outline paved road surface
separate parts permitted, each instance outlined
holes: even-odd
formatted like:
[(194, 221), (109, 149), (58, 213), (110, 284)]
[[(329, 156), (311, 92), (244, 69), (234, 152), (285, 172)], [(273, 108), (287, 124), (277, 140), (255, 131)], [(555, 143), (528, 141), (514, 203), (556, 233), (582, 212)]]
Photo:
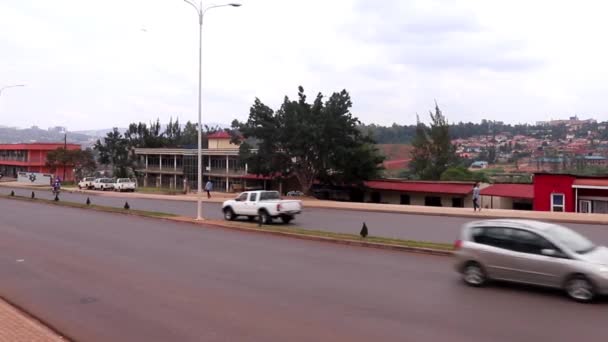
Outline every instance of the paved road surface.
[(587, 341), (604, 341), (606, 336), (605, 317), (608, 303), (585, 305), (573, 303), (560, 293), (499, 285), (481, 289), (470, 288), (462, 284), (452, 270), (450, 258), (401, 253), (329, 244), (211, 228), (201, 228), (193, 225), (67, 208), (60, 210), (48, 205), (0, 199), (0, 293), (79, 341), (292, 341), (467, 341), (575, 341), (583, 337)]
[[(366, 223), (371, 235), (396, 238), (451, 243), (458, 238), (461, 225), (472, 220), (471, 218), (446, 217), (392, 213), (367, 212), (348, 210), (305, 208), (305, 212), (297, 217), (292, 225), (307, 229), (332, 231), (342, 233), (358, 234), (364, 221)], [(131, 198), (128, 201), (132, 209), (136, 209), (165, 212), (192, 217), (196, 216), (196, 202), (168, 200), (138, 199)], [(124, 198), (97, 196), (93, 194), (69, 193), (65, 192), (60, 195), (61, 200), (84, 203), (89, 196), (95, 204), (118, 207), (123, 207), (125, 202)], [(608, 245), (608, 227), (596, 225), (568, 224), (568, 226), (574, 228), (598, 243)], [(204, 213), (207, 218), (222, 219), (222, 215), (219, 204), (213, 203), (204, 203)], [(36, 196), (49, 199), (54, 198), (49, 190), (36, 191)], [(30, 196), (32, 190), (20, 189), (13, 189), (17, 195)], [(11, 189), (0, 188), (0, 193), (9, 194)]]

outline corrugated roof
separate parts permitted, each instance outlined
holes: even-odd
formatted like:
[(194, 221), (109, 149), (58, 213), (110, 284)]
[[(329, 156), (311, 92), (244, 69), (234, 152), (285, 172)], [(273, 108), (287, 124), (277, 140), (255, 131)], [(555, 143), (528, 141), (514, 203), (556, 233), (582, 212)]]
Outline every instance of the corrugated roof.
[(582, 188), (586, 187), (599, 188), (608, 188), (608, 178), (602, 178), (598, 179), (576, 179), (573, 184), (573, 187), (577, 187)]
[(430, 181), (402, 181), (380, 180), (373, 181), (367, 181), (363, 184), (368, 188), (375, 190), (387, 190), (407, 192), (429, 193), (440, 194), (451, 194), (466, 195), (472, 192), (474, 183), (466, 182), (452, 182)]
[(494, 184), (483, 189), (481, 189), (480, 194), (484, 196), (493, 196), (502, 197), (513, 198), (534, 199), (534, 186), (531, 184)]
[(230, 139), (231, 137), (229, 133), (225, 131), (219, 131), (208, 135), (208, 139)]

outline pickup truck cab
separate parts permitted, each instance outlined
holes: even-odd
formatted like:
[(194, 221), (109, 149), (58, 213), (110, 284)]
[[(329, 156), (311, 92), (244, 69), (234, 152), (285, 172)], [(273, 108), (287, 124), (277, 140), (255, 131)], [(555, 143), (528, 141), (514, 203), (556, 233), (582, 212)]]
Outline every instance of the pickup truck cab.
[(128, 178), (118, 178), (114, 184), (114, 190), (120, 192), (125, 191), (129, 191), (134, 192), (136, 188), (136, 185), (134, 181)]
[(97, 178), (93, 183), (93, 189), (98, 190), (103, 190), (101, 191), (109, 190), (113, 189), (114, 185), (114, 181), (110, 178)]
[(302, 213), (302, 205), (300, 200), (281, 200), (279, 192), (275, 191), (249, 191), (239, 194), (235, 199), (226, 201), (223, 204), (222, 208), (225, 220), (233, 220), (240, 216), (245, 216), (252, 220), (256, 217), (259, 217), (263, 224), (270, 224), (274, 218), (280, 218), (283, 223), (287, 224), (293, 220), (296, 214)]
[(93, 183), (95, 180), (95, 178), (93, 177), (84, 177), (78, 184), (78, 188), (81, 189), (92, 189), (93, 187)]

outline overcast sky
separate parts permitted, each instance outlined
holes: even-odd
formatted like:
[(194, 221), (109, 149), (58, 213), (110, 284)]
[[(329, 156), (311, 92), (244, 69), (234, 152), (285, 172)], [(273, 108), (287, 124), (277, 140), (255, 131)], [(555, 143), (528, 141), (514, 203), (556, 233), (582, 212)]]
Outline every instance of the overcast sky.
[[(203, 52), (203, 122), (230, 123), (234, 118), (245, 120), (255, 96), (275, 109), (285, 94), (295, 98), (298, 85), (303, 85), (309, 96), (347, 89), (353, 98), (353, 113), (365, 123), (389, 124), (414, 124), (416, 112), (426, 120), (435, 98), (450, 121), (478, 121), (483, 118), (513, 122), (530, 122), (573, 115), (608, 120), (608, 46), (606, 42), (608, 4), (604, 1), (516, 0), (505, 1), (483, 0), (243, 0), (240, 8), (227, 7), (210, 10), (205, 17)], [(197, 119), (198, 24), (195, 10), (180, 0), (1, 0), (0, 5), (0, 86), (23, 83), (25, 87), (5, 90), (0, 97), (0, 125), (27, 127), (67, 126), (72, 130), (125, 126), (130, 122), (177, 117), (182, 121)]]

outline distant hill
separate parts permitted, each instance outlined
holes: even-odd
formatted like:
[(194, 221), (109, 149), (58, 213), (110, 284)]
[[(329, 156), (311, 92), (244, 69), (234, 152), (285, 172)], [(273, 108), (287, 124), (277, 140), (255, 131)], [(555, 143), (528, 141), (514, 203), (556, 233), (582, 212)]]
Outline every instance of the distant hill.
[[(73, 133), (77, 134), (88, 135), (87, 136), (99, 138), (100, 137), (105, 137), (109, 132), (113, 131), (113, 128), (108, 128), (104, 129), (90, 130), (86, 130), (74, 131)], [(126, 128), (118, 128), (118, 130), (122, 133), (123, 133), (128, 129)]]
[[(23, 143), (46, 142), (64, 142), (64, 133), (56, 131), (45, 130), (34, 127), (33, 128), (21, 129), (5, 127), (0, 127), (0, 143)], [(89, 146), (94, 139), (90, 136), (84, 134), (73, 132), (67, 132), (67, 141), (70, 143), (74, 143)]]

